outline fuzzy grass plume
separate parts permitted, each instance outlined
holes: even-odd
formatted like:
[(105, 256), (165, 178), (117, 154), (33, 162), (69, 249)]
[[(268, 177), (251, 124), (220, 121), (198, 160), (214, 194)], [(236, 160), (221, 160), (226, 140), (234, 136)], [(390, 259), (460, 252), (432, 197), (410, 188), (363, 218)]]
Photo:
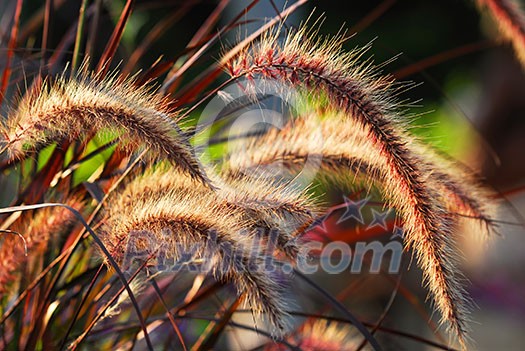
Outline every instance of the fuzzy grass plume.
[(513, 45), (516, 55), (525, 70), (525, 15), (521, 6), (515, 0), (477, 0), (478, 7), (481, 9), (486, 9), (494, 21), (499, 27), (505, 39)]
[(190, 144), (176, 123), (177, 115), (169, 110), (166, 99), (154, 93), (151, 88), (136, 85), (133, 78), (124, 78), (116, 74), (101, 80), (97, 75), (80, 74), (72, 78), (63, 75), (52, 82), (48, 81), (35, 93), (26, 95), (9, 114), (6, 125), (2, 130), (5, 140), (5, 148), (10, 153), (12, 158), (23, 158), (27, 152), (38, 151), (45, 145), (66, 139), (71, 141), (105, 131), (118, 135), (121, 146), (125, 145), (130, 150), (135, 150), (141, 146), (148, 146), (157, 158), (165, 159), (205, 184), (210, 183), (192, 152)]
[[(226, 159), (226, 167), (235, 172), (257, 172), (263, 170), (270, 173), (272, 168), (285, 169), (293, 177), (310, 167), (318, 167), (319, 174), (323, 180), (344, 186), (361, 179), (380, 187), (388, 180), (389, 171), (381, 168), (381, 157), (368, 139), (366, 132), (355, 121), (340, 113), (323, 116), (319, 114), (304, 114), (296, 119), (292, 119), (280, 129), (274, 128), (262, 135), (234, 147)], [(484, 224), (484, 230), (487, 234), (493, 229), (494, 207), (489, 200), (489, 192), (482, 187), (473, 175), (439, 156), (413, 138), (409, 141), (414, 152), (418, 153), (431, 171), (432, 182), (440, 194), (440, 199), (451, 213), (478, 221)]]
[(144, 173), (131, 181), (124, 192), (120, 194), (117, 207), (122, 208), (134, 207), (137, 201), (143, 201), (152, 196), (160, 196), (168, 192), (191, 192), (206, 197), (213, 197), (215, 202), (224, 211), (232, 210), (241, 213), (246, 226), (255, 232), (264, 240), (263, 245), (274, 245), (288, 257), (293, 260), (300, 258), (300, 235), (312, 224), (320, 211), (319, 207), (306, 190), (300, 190), (264, 174), (253, 176), (231, 170), (222, 172), (212, 177), (213, 183), (219, 187), (215, 190), (211, 190), (175, 169), (165, 167), (161, 165)]
[[(60, 240), (62, 235), (68, 232), (75, 223), (75, 219), (73, 214), (65, 208), (53, 207), (55, 208), (46, 208), (39, 210), (34, 213), (30, 212), (23, 213), (21, 218), (12, 226), (12, 230), (21, 234), (24, 238), (27, 251), (27, 255), (25, 255), (24, 245), (18, 237), (11, 235), (2, 237), (3, 241), (0, 247), (0, 294), (6, 293), (12, 284), (18, 280), (21, 269), (26, 263), (31, 262), (32, 258), (38, 257), (46, 250), (51, 239)], [(72, 198), (67, 201), (67, 205), (77, 209), (82, 208), (82, 201)]]
[[(103, 229), (103, 241), (115, 260), (121, 264), (139, 253), (142, 259), (152, 255), (152, 265), (166, 265), (167, 262), (201, 266), (218, 280), (233, 283), (239, 293), (256, 313), (263, 313), (275, 329), (273, 332), (280, 335), (287, 329), (285, 303), (282, 294), (282, 287), (272, 277), (262, 270), (265, 260), (265, 255), (252, 230), (253, 221), (240, 206), (228, 206), (212, 191), (194, 182), (190, 179), (181, 180), (181, 174), (158, 172), (131, 182), (107, 207), (106, 225)], [(189, 262), (177, 262), (188, 253), (192, 253)]]
[(413, 249), (436, 308), (441, 312), (442, 320), (447, 322), (451, 331), (464, 347), (468, 338), (468, 309), (469, 301), (460, 282), (460, 275), (456, 267), (452, 240), (455, 224), (455, 220), (440, 197), (432, 178), (433, 168), (411, 145), (412, 138), (407, 132), (393, 94), (394, 80), (387, 76), (383, 77), (374, 72), (370, 62), (359, 62), (364, 50), (342, 52), (343, 37), (318, 38), (304, 26), (299, 30), (290, 32), (285, 38), (280, 38), (277, 32), (268, 32), (264, 38), (227, 63), (226, 69), (234, 79), (262, 77), (280, 81), (286, 86), (300, 87), (311, 96), (317, 97), (328, 96), (328, 109), (335, 111), (341, 111), (359, 127), (371, 148), (370, 157), (360, 154), (367, 162), (370, 158), (384, 176), (383, 188), (389, 202), (398, 212), (403, 219), (406, 233), (405, 240), (407, 248)]
[[(365, 346), (360, 348), (361, 341), (360, 336), (350, 325), (336, 322), (332, 322), (321, 319), (308, 319), (294, 334), (289, 336), (288, 340), (292, 345), (296, 345), (302, 350), (329, 350), (350, 351), (361, 350), (366, 351), (371, 349)], [(269, 344), (264, 351), (283, 351), (288, 349), (282, 345), (276, 344)]]

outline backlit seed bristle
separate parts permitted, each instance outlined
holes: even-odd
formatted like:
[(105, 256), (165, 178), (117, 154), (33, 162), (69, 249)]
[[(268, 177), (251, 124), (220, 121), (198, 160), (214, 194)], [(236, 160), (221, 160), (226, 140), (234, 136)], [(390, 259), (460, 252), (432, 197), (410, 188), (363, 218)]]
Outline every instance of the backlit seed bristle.
[(166, 100), (147, 87), (136, 86), (134, 78), (124, 78), (117, 75), (101, 80), (95, 75), (83, 75), (72, 78), (62, 76), (44, 84), (38, 93), (25, 96), (14, 110), (10, 112), (3, 132), (7, 150), (13, 158), (23, 158), (28, 152), (37, 151), (45, 145), (66, 139), (72, 141), (80, 137), (99, 132), (109, 132), (119, 135), (120, 145), (125, 145), (131, 152), (142, 146), (148, 146), (155, 157), (165, 159), (205, 184), (209, 182), (193, 153), (190, 144), (176, 123), (177, 115), (170, 111)]
[[(20, 238), (16, 236), (10, 235), (3, 236), (3, 242), (0, 248), (0, 293), (6, 292), (10, 285), (17, 280), (18, 275), (22, 266), (30, 260), (43, 254), (47, 248), (50, 238), (58, 238), (69, 231), (76, 222), (74, 214), (66, 208), (57, 207), (39, 209), (35, 212), (27, 212), (10, 228), (24, 237), (27, 248), (27, 256), (25, 255), (24, 246)], [(83, 207), (83, 203), (75, 198), (71, 198), (65, 204), (79, 210)]]
[(365, 132), (366, 138), (372, 147), (376, 166), (388, 176), (382, 186), (389, 204), (395, 208), (404, 221), (406, 247), (414, 250), (417, 261), (423, 272), (424, 282), (428, 287), (435, 305), (442, 315), (442, 321), (446, 321), (453, 335), (466, 347), (469, 301), (458, 278), (458, 271), (455, 267), (451, 240), (455, 222), (448, 211), (431, 179), (432, 169), (411, 147), (411, 139), (398, 111), (393, 92), (394, 83), (392, 77), (380, 77), (373, 70), (371, 62), (358, 63), (363, 50), (346, 53), (342, 49), (343, 37), (317, 39), (304, 26), (296, 31), (290, 31), (284, 39), (278, 36), (278, 31), (270, 32), (259, 42), (250, 47), (225, 64), (225, 69), (235, 79), (247, 78), (252, 79), (259, 77), (280, 81), (284, 91), (288, 87), (301, 88), (313, 97), (327, 96), (329, 108), (333, 111), (343, 111), (347, 118), (351, 118)]
[[(102, 239), (112, 256), (120, 264), (134, 252), (139, 252), (145, 255), (153, 255), (151, 265), (163, 263), (156, 258), (157, 250), (162, 250), (162, 257), (175, 262), (189, 252), (194, 253), (189, 263), (205, 265), (217, 280), (234, 283), (240, 295), (246, 293), (245, 300), (256, 313), (264, 313), (275, 330), (276, 335), (282, 334), (286, 329), (286, 315), (281, 286), (262, 270), (264, 254), (250, 231), (250, 223), (241, 209), (224, 206), (209, 188), (195, 186), (181, 190), (178, 178), (171, 180), (178, 185), (160, 191), (148, 176), (148, 185), (134, 181), (117, 197), (108, 206)], [(133, 197), (143, 191), (143, 196)], [(165, 176), (166, 184), (170, 183)]]
[(477, 0), (478, 6), (481, 9), (487, 9), (492, 18), (499, 27), (506, 40), (512, 43), (516, 55), (520, 61), (523, 69), (525, 69), (525, 15), (523, 10), (517, 2), (513, 0)]

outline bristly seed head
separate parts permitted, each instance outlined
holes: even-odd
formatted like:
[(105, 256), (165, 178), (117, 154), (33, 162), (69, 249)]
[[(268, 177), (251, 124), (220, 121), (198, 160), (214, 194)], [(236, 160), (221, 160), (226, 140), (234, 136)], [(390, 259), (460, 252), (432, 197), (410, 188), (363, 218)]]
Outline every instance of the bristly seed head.
[[(286, 329), (286, 312), (280, 284), (268, 272), (262, 271), (264, 263), (275, 253), (267, 250), (268, 235), (274, 228), (278, 228), (275, 246), (291, 258), (298, 258), (300, 241), (294, 236), (298, 230), (309, 225), (314, 218), (315, 207), (305, 193), (295, 193), (272, 183), (267, 179), (246, 180), (239, 175), (229, 174), (227, 185), (213, 191), (176, 170), (159, 167), (148, 171), (129, 182), (123, 190), (109, 199), (102, 239), (105, 245), (118, 263), (125, 266), (131, 263), (131, 259), (139, 253), (141, 258), (152, 256), (151, 264), (159, 266), (166, 259), (176, 262), (191, 252), (190, 264), (205, 264), (217, 280), (234, 283), (240, 293), (246, 292), (246, 300), (256, 312), (263, 312), (275, 329), (274, 333), (280, 336)], [(263, 228), (262, 242), (257, 230)]]
[(447, 203), (439, 195), (439, 187), (432, 181), (433, 167), (413, 146), (411, 137), (398, 110), (393, 88), (394, 84), (392, 77), (380, 77), (369, 62), (359, 63), (360, 58), (366, 49), (347, 53), (341, 48), (345, 38), (340, 37), (316, 39), (305, 25), (297, 31), (290, 31), (284, 39), (279, 36), (279, 31), (269, 31), (260, 42), (254, 44), (226, 63), (226, 70), (231, 73), (233, 79), (261, 77), (279, 81), (285, 90), (288, 86), (299, 87), (315, 101), (322, 101), (323, 95), (328, 98), (328, 112), (342, 111), (345, 118), (351, 119), (358, 126), (371, 149), (361, 158), (368, 162), (371, 155), (372, 164), (384, 175), (383, 190), (390, 205), (395, 208), (403, 219), (405, 227), (405, 243), (407, 247), (413, 249), (418, 263), (422, 270), (425, 284), (429, 289), (435, 305), (453, 333), (464, 347), (469, 337), (467, 332), (469, 299), (466, 295), (460, 282), (460, 274), (456, 268), (452, 238), (456, 220), (447, 209)]
[(95, 75), (84, 74), (73, 78), (59, 77), (51, 83), (45, 82), (38, 94), (30, 94), (22, 99), (15, 110), (10, 112), (4, 132), (7, 148), (12, 157), (23, 158), (28, 151), (35, 151), (50, 143), (66, 139), (72, 141), (85, 135), (89, 136), (98, 132), (108, 131), (119, 136), (120, 144), (133, 151), (142, 146), (148, 146), (156, 157), (165, 159), (205, 184), (210, 183), (194, 154), (187, 138), (176, 124), (177, 115), (168, 108), (167, 100), (154, 92), (151, 88), (136, 85), (134, 78), (124, 78), (117, 75), (101, 80)]

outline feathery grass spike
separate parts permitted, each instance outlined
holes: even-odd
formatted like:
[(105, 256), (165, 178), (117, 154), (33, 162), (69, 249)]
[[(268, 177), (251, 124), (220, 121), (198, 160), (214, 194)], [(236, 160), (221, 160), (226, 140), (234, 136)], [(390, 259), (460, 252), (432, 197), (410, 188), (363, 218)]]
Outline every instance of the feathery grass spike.
[[(22, 266), (34, 257), (36, 257), (47, 249), (48, 242), (52, 238), (61, 239), (59, 237), (68, 232), (75, 223), (73, 214), (69, 211), (63, 208), (44, 208), (35, 212), (37, 213), (27, 212), (22, 214), (22, 220), (17, 222), (11, 227), (24, 236), (26, 248), (20, 243), (20, 239), (13, 236), (5, 237), (0, 247), (0, 294), (5, 292), (9, 289), (9, 284), (16, 280), (16, 276)], [(73, 197), (67, 200), (67, 205), (77, 209), (82, 208), (82, 202)], [(27, 248), (27, 255), (23, 254)]]
[[(298, 190), (291, 186), (277, 182), (272, 178), (264, 174), (253, 177), (231, 170), (220, 174), (212, 178), (214, 184), (219, 186), (212, 194), (210, 189), (199, 184), (189, 177), (174, 169), (168, 169), (161, 166), (146, 172), (129, 183), (123, 193), (119, 195), (119, 208), (126, 208), (136, 202), (145, 200), (151, 196), (158, 196), (173, 191), (198, 193), (202, 196), (214, 196), (216, 205), (224, 211), (236, 211), (241, 214), (245, 225), (254, 230), (264, 239), (270, 239), (276, 241), (271, 243), (293, 260), (298, 259), (301, 252), (299, 235), (312, 224), (319, 211), (318, 206), (305, 190)], [(269, 245), (268, 241), (262, 244)]]
[[(320, 169), (322, 178), (344, 185), (357, 179), (364, 179), (380, 186), (390, 177), (381, 167), (380, 156), (369, 141), (366, 133), (354, 120), (347, 118), (342, 114), (333, 114), (320, 118), (320, 112), (318, 116), (311, 114), (302, 115), (298, 119), (290, 121), (280, 129), (272, 129), (263, 135), (252, 139), (231, 151), (226, 162), (228, 169), (232, 172), (242, 173), (250, 169), (254, 171), (265, 169), (275, 163), (279, 168), (283, 166), (294, 176), (303, 170), (309, 164)], [(440, 158), (415, 140), (411, 140), (412, 145), (432, 170), (430, 177), (439, 190), (441, 200), (446, 204), (446, 208), (453, 213), (468, 217), (473, 217), (483, 223), (487, 232), (493, 227), (493, 207), (486, 191), (476, 184), (473, 176), (468, 174), (454, 165)]]
[[(286, 339), (293, 345), (295, 345), (302, 350), (330, 350), (349, 351), (358, 350), (362, 340), (361, 336), (351, 325), (323, 320), (310, 318), (293, 334)], [(284, 345), (273, 343), (267, 345), (264, 351), (284, 351), (289, 349)], [(371, 350), (371, 347), (363, 346), (361, 350), (366, 351)]]
[(22, 158), (27, 152), (38, 150), (44, 145), (65, 139), (74, 140), (79, 137), (102, 131), (109, 131), (120, 135), (120, 142), (132, 150), (144, 145), (149, 147), (155, 156), (169, 161), (205, 184), (209, 182), (193, 153), (190, 144), (175, 122), (176, 115), (169, 111), (166, 100), (147, 87), (135, 86), (133, 78), (124, 78), (114, 73), (111, 77), (101, 80), (95, 75), (80, 75), (74, 78), (62, 76), (51, 82), (46, 82), (37, 94), (26, 96), (21, 100), (16, 109), (11, 112), (3, 131), (6, 147), (13, 158)]
[(358, 63), (363, 50), (347, 53), (342, 50), (343, 37), (315, 39), (310, 31), (305, 26), (281, 39), (277, 32), (268, 32), (262, 40), (244, 51), (227, 63), (225, 68), (233, 78), (243, 78), (266, 77), (301, 87), (311, 95), (327, 95), (330, 109), (344, 111), (349, 118), (353, 118), (366, 133), (367, 138), (375, 150), (382, 172), (389, 174), (383, 187), (390, 203), (403, 218), (406, 232), (405, 241), (407, 247), (413, 249), (434, 303), (452, 332), (465, 347), (467, 338), (468, 310), (469, 301), (459, 281), (459, 275), (455, 266), (451, 241), (454, 222), (444, 204), (439, 201), (438, 191), (432, 185), (430, 179), (432, 171), (420, 156), (412, 150), (409, 137), (401, 121), (392, 92), (393, 78), (383, 77), (374, 72), (370, 62)]
[[(223, 205), (213, 191), (204, 187), (194, 186), (182, 189), (176, 186), (159, 192), (155, 184), (144, 178), (138, 180), (131, 182), (119, 196), (113, 198), (107, 206), (107, 218), (102, 237), (105, 245), (119, 264), (125, 264), (124, 259), (131, 258), (133, 253), (138, 253), (156, 256), (157, 264), (163, 264), (160, 257), (168, 262), (176, 262), (189, 253), (192, 253), (189, 264), (204, 264), (206, 270), (211, 272), (216, 279), (234, 284), (240, 294), (245, 293), (245, 300), (256, 313), (264, 313), (272, 326), (276, 328), (273, 332), (278, 336), (287, 329), (285, 308), (281, 286), (269, 275), (261, 269), (264, 262), (264, 254), (249, 231), (250, 223), (240, 209)], [(170, 182), (164, 177), (165, 184)], [(177, 182), (176, 178), (170, 181)]]
[(516, 55), (520, 61), (524, 70), (525, 68), (525, 15), (523, 10), (517, 2), (513, 0), (477, 0), (478, 7), (482, 9), (486, 8), (493, 19), (499, 27), (506, 40), (508, 40), (513, 45)]

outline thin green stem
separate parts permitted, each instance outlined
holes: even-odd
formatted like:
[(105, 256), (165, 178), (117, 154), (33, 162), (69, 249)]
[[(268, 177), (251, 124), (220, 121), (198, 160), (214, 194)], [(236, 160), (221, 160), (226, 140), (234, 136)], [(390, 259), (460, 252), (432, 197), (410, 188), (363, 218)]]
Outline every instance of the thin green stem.
[(79, 13), (77, 28), (75, 43), (73, 54), (72, 63), (72, 73), (76, 72), (79, 65), (80, 53), (80, 48), (82, 44), (85, 20), (85, 12), (87, 5), (88, 0), (82, 0), (82, 1)]

